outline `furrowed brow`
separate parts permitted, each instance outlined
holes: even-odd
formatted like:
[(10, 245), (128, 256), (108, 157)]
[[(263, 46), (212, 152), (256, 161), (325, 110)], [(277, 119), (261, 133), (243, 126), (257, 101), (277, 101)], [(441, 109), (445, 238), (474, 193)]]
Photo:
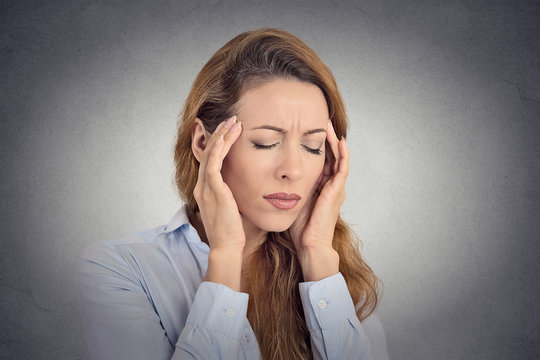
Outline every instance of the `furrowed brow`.
[(264, 125), (251, 129), (252, 130), (263, 129), (272, 130), (281, 133), (286, 133), (286, 130), (276, 127), (268, 125)]
[[(287, 131), (281, 128), (280, 128), (273, 126), (268, 125), (264, 125), (251, 129), (252, 130), (263, 129), (275, 131), (281, 133), (286, 133)], [(314, 129), (306, 131), (303, 135), (309, 135), (322, 132), (326, 132), (326, 129), (318, 128), (319, 129)]]
[(303, 134), (305, 135), (309, 135), (322, 132), (326, 132), (326, 129), (318, 128), (320, 129), (313, 129), (308, 131)]

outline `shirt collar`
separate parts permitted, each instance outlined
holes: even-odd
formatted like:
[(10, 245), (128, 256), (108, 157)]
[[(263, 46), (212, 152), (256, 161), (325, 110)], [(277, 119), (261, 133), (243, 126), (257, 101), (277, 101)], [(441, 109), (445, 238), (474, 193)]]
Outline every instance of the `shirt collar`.
[(187, 214), (187, 206), (185, 203), (175, 214), (163, 230), (162, 233), (169, 233), (173, 232), (181, 227), (186, 224), (189, 224), (189, 220)]

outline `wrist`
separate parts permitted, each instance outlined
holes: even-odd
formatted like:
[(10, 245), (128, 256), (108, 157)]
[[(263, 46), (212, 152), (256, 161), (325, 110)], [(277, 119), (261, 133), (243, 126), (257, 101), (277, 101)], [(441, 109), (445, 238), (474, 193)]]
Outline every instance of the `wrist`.
[(240, 291), (241, 281), (241, 274), (243, 255), (241, 250), (226, 248), (211, 248), (208, 257), (208, 268), (203, 281), (208, 281), (221, 284), (227, 286), (235, 291)]
[(339, 254), (332, 247), (316, 248), (310, 247), (312, 248), (305, 248), (301, 251), (299, 251), (298, 256), (303, 273), (304, 281), (318, 281), (330, 276), (337, 274), (339, 271)]

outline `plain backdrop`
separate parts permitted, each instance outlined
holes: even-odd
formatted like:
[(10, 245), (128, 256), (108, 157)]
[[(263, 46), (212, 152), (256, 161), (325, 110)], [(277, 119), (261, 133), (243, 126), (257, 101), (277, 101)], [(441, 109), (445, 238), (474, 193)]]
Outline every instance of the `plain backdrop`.
[(82, 248), (99, 239), (113, 239), (166, 223), (181, 205), (173, 183), (172, 148), (175, 140), (176, 118), (198, 71), (218, 48), (241, 32), (262, 27), (280, 27), (295, 34), (315, 50), (333, 72), (346, 103), (350, 122), (348, 138), (352, 161), (342, 213), (363, 241), (363, 254), (384, 283), (384, 293), (378, 311), (385, 329), (392, 359), (539, 359), (540, 355), (539, 164), (540, 150), (540, 1), (401, 1), (397, 0), (335, 1), (0, 1), (0, 160), (1, 174), (0, 271), (0, 357), (8, 359), (88, 359), (80, 318), (75, 267)]

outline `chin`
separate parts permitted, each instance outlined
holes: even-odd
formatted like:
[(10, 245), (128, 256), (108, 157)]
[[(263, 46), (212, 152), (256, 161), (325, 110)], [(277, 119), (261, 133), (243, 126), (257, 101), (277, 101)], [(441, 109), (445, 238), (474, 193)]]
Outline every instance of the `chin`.
[(296, 216), (291, 216), (267, 215), (264, 217), (259, 217), (258, 219), (254, 219), (253, 224), (259, 228), (264, 231), (271, 232), (281, 232), (285, 231), (289, 229), (296, 219)]

